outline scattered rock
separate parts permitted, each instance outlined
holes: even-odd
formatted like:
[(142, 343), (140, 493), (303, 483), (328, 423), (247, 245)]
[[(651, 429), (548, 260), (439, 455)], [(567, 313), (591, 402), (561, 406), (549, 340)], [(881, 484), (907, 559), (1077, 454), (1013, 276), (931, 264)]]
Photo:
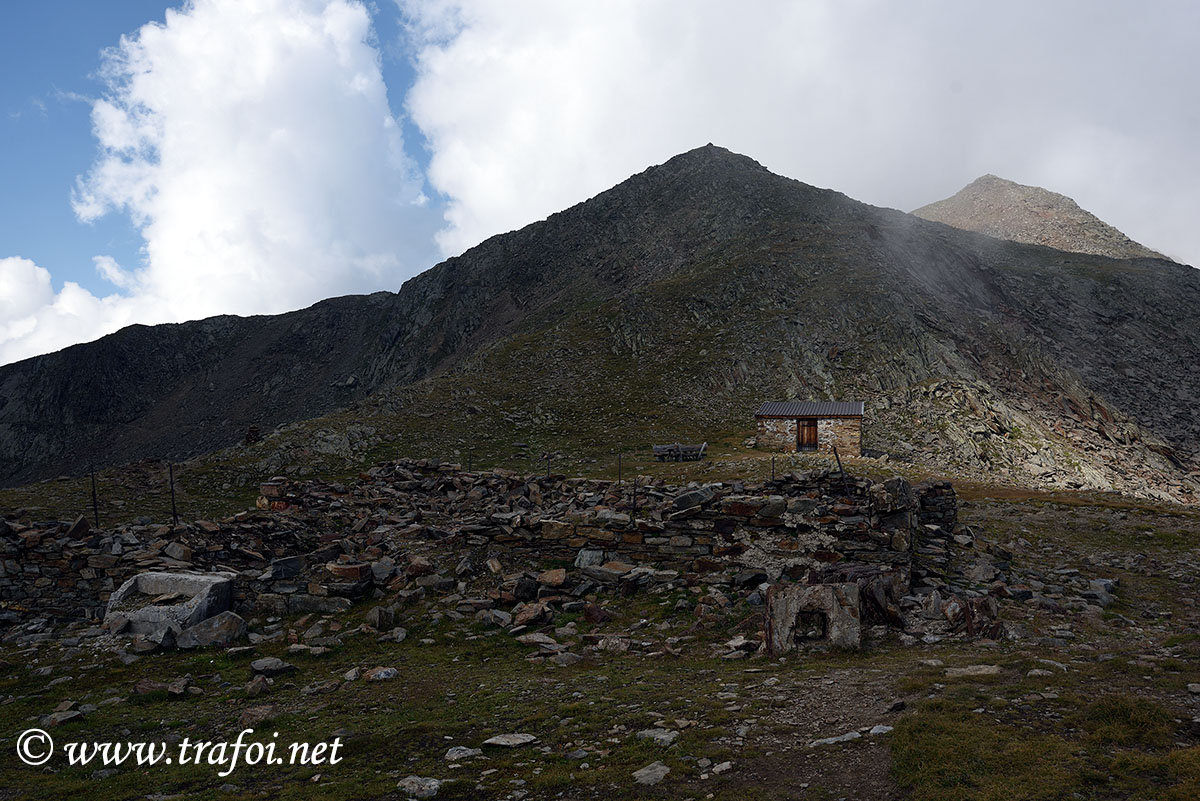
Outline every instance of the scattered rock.
[(264, 657), (251, 662), (250, 667), (256, 673), (271, 677), (288, 673), (296, 669), (294, 666), (276, 657)]
[(672, 745), (679, 738), (679, 732), (672, 730), (661, 728), (654, 728), (640, 731), (636, 735), (638, 739), (643, 739), (652, 741), (656, 744), (664, 747)]
[(650, 786), (655, 785), (662, 781), (670, 772), (670, 768), (661, 762), (657, 761), (636, 771), (632, 774), (636, 784)]
[(477, 757), (482, 755), (482, 749), (461, 746), (454, 746), (447, 750), (443, 758), (447, 761), (457, 762)]
[(384, 667), (382, 666), (369, 669), (362, 674), (364, 679), (369, 682), (386, 681), (394, 679), (399, 676), (399, 671), (393, 667)]
[(224, 647), (247, 636), (247, 625), (245, 620), (232, 611), (224, 611), (185, 629), (176, 637), (176, 648), (189, 649), (216, 645)]
[(828, 738), (820, 739), (815, 740), (809, 743), (809, 747), (813, 748), (849, 742), (860, 739), (862, 736), (860, 732), (856, 731), (851, 731), (844, 734)]
[(277, 708), (273, 705), (262, 705), (248, 708), (242, 711), (238, 718), (237, 725), (238, 729), (252, 728), (268, 721), (276, 717), (278, 713)]
[(421, 799), (427, 799), (435, 797), (441, 788), (441, 781), (437, 779), (411, 775), (398, 782), (397, 787), (410, 798)]
[(249, 697), (256, 697), (269, 691), (270, 687), (270, 680), (265, 675), (257, 674), (245, 685), (244, 692)]

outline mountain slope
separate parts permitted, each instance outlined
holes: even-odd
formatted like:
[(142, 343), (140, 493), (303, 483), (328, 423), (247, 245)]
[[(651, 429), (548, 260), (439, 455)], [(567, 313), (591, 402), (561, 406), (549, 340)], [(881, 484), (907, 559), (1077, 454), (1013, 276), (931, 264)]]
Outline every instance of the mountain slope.
[(1118, 258), (1167, 258), (1132, 240), (1124, 234), (1078, 206), (1071, 198), (1039, 187), (1023, 185), (989, 174), (980, 177), (951, 197), (916, 209), (911, 214), (925, 219), (1018, 242), (1043, 245), (1061, 250)]
[[(97, 430), (119, 444), (131, 429), (155, 433), (155, 447), (197, 451), (213, 446), (196, 432), (222, 430), (207, 421), (254, 414), (270, 424), (304, 416), (293, 411), (303, 403), (353, 406), (323, 419), (287, 426), (266, 443), (216, 457), (256, 475), (329, 463), (351, 466), (384, 455), (510, 454), (517, 442), (585, 461), (622, 449), (643, 450), (651, 440), (740, 438), (753, 432), (752, 411), (763, 399), (833, 398), (867, 400), (866, 446), (909, 460), (1063, 486), (1090, 486), (1194, 499), (1200, 425), (1195, 414), (1200, 376), (1200, 272), (1162, 260), (1116, 260), (997, 240), (869, 206), (771, 173), (744, 156), (709, 146), (676, 157), (547, 220), (490, 240), (406, 283), (398, 294), (338, 299), (363, 329), (334, 347), (326, 326), (298, 325), (297, 317), (262, 318), (255, 336), (270, 344), (286, 326), (302, 345), (335, 351), (347, 367), (322, 373), (320, 387), (357, 377), (346, 398), (308, 388), (302, 348), (272, 362), (273, 345), (234, 366), (255, 381), (278, 374), (276, 395), (235, 408), (220, 390), (200, 393), (196, 372), (170, 373), (142, 412), (132, 407), (122, 418), (64, 393), (63, 417), (90, 415)], [(32, 458), (7, 473), (9, 481), (60, 470), (82, 446), (63, 427), (14, 428), (8, 403), (0, 412), (5, 458), (22, 445)], [(114, 374), (111, 407), (121, 408), (124, 375), (100, 342), (45, 358), (35, 371), (26, 362), (0, 369), (0, 387), (39, 371), (64, 382), (86, 353)], [(228, 387), (233, 344), (205, 351), (210, 384)], [(185, 411), (197, 421), (188, 432), (170, 423)], [(177, 327), (194, 333), (212, 322)]]

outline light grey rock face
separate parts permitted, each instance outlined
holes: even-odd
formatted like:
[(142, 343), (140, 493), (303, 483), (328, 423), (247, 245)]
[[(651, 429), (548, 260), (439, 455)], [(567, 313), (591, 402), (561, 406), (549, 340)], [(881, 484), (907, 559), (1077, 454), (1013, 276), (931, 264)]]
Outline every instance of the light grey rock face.
[(182, 573), (148, 572), (139, 574), (128, 580), (110, 597), (105, 616), (105, 624), (119, 616), (129, 620), (127, 632), (131, 634), (150, 634), (168, 625), (182, 631), (231, 608), (234, 575), (229, 573)]
[(1167, 258), (1161, 254), (1138, 243), (1077, 205), (1071, 198), (1040, 187), (1023, 185), (989, 174), (980, 177), (951, 197), (922, 207), (912, 212), (916, 216), (956, 227), (1018, 242), (1043, 245), (1061, 250), (1119, 258)]

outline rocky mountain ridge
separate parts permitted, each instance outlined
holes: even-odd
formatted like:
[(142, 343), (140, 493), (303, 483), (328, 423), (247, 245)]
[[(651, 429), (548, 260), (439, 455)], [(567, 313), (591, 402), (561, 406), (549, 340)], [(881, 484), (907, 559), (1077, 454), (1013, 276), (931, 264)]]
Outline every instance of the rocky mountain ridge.
[(1118, 258), (1144, 258), (1167, 259), (1164, 255), (1138, 243), (1082, 208), (1070, 197), (1038, 187), (1020, 184), (986, 173), (952, 196), (914, 210), (912, 214), (922, 218), (1012, 241), (1043, 245), (1060, 250)]
[[(82, 460), (195, 453), (238, 441), (247, 424), (286, 425), (263, 443), (212, 457), (249, 481), (281, 471), (343, 469), (394, 454), (495, 457), (523, 444), (536, 453), (562, 453), (581, 463), (662, 441), (744, 438), (753, 428), (752, 411), (764, 398), (865, 399), (865, 447), (907, 461), (1055, 486), (1116, 489), (1150, 497), (1196, 500), (1200, 435), (1194, 387), (1200, 386), (1200, 273), (1159, 259), (1117, 260), (1000, 240), (953, 229), (772, 174), (750, 159), (710, 145), (679, 156), (544, 221), (496, 238), (409, 281), (398, 293), (341, 299), (278, 318), (252, 318), (257, 351), (244, 342), (251, 322), (226, 320), (230, 344), (207, 350), (113, 344), (164, 336), (139, 330), (0, 369), (6, 403), (0, 410), (0, 476), (9, 484), (80, 467)], [(160, 376), (151, 386), (122, 394), (135, 371)], [(80, 384), (76, 372), (93, 368), (111, 383)], [(204, 321), (172, 328), (192, 335), (218, 324)], [(255, 382), (269, 382), (273, 393), (254, 393)], [(121, 356), (125, 351), (145, 354), (144, 363)]]

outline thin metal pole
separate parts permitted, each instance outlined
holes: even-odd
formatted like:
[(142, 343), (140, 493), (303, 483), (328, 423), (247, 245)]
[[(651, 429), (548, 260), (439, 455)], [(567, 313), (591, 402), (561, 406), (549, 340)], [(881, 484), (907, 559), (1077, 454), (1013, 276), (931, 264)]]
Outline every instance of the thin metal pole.
[(97, 489), (94, 466), (91, 467), (91, 494), (94, 518), (96, 527), (99, 528), (100, 524), (98, 514), (98, 504)]
[(169, 463), (169, 470), (170, 488), (172, 511), (173, 525), (177, 526), (179, 525), (179, 521), (176, 504), (175, 487), (173, 472), (173, 463)]
[(843, 493), (848, 496), (849, 494), (847, 475), (841, 462), (836, 446), (833, 446), (833, 452), (841, 474), (843, 487)]

